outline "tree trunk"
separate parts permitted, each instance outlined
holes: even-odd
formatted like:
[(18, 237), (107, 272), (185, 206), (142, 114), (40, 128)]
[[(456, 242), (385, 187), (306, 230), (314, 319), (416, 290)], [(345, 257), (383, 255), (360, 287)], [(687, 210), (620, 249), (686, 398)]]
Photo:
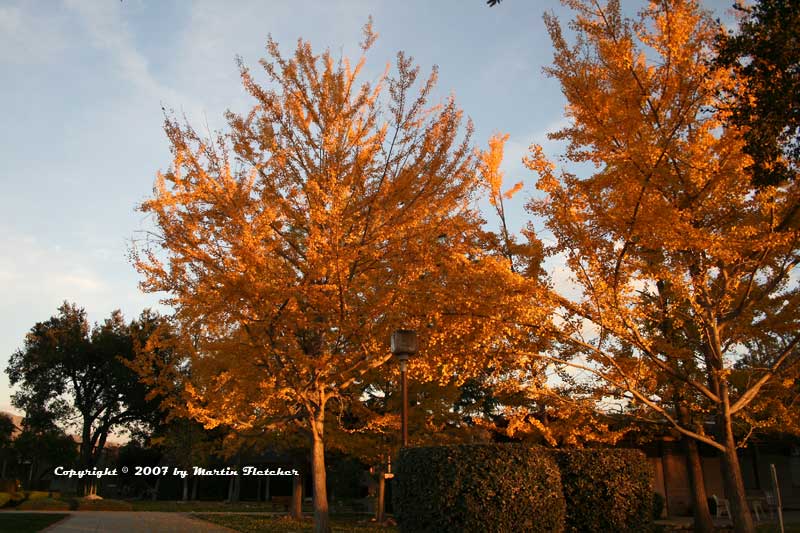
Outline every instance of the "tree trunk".
[(184, 477), (182, 480), (182, 501), (184, 502), (188, 501), (189, 491), (189, 482), (188, 478)]
[(97, 479), (92, 476), (88, 476), (84, 478), (84, 483), (82, 488), (82, 492), (83, 496), (91, 496), (96, 495), (97, 487)]
[(269, 501), (270, 499), (270, 477), (272, 476), (265, 476), (264, 479), (264, 496), (263, 501)]
[[(238, 502), (240, 498), (241, 479), (241, 475), (235, 475), (231, 477), (231, 483), (229, 487), (229, 502)], [(241, 469), (241, 453), (237, 453), (235, 466), (233, 469), (238, 473)]]
[(290, 503), (290, 514), (293, 519), (298, 520), (302, 520), (302, 511), (303, 489), (303, 479), (301, 474), (293, 476), (292, 496)]
[[(686, 460), (693, 500), (694, 520), (694, 532), (699, 533), (713, 533), (714, 525), (708, 505), (701, 460), (697, 441), (688, 437), (683, 438), (686, 455)], [(677, 408), (680, 423), (686, 428), (692, 427), (691, 418), (687, 408), (680, 404)]]
[[(91, 494), (91, 490), (92, 476), (87, 476), (82, 479), (79, 479), (78, 484), (77, 493), (79, 497), (83, 497), (87, 496)], [(90, 462), (85, 457), (81, 457), (80, 461), (80, 465), (81, 469), (86, 469), (90, 468)]]
[(319, 410), (311, 420), (312, 428), (312, 464), (314, 515), (314, 533), (330, 533), (328, 505), (326, 486), (326, 474), (324, 452), (323, 434), (324, 428), (324, 406), (320, 406)]
[(722, 466), (726, 495), (730, 503), (735, 533), (754, 533), (755, 529), (747, 502), (735, 440), (733, 432), (727, 384), (721, 379), (720, 386), (720, 398), (722, 402), (722, 412), (719, 420), (721, 428), (722, 440), (726, 450), (722, 453)]
[(701, 460), (699, 453), (697, 442), (693, 439), (685, 437), (684, 439), (686, 451), (687, 467), (689, 475), (693, 498), (694, 520), (694, 529), (695, 533), (712, 533), (714, 529), (713, 521), (711, 515), (708, 505)]
[[(90, 416), (84, 411), (82, 411), (83, 421), (80, 446), (79, 451), (80, 465), (80, 469), (87, 469), (91, 467), (92, 460), (91, 431), (91, 420), (86, 421)], [(91, 477), (84, 477), (78, 484), (78, 496), (86, 496), (90, 494), (90, 481)]]
[(232, 502), (240, 502), (241, 484), (241, 476), (237, 475), (233, 479), (233, 495)]
[(385, 496), (385, 478), (384, 473), (381, 469), (379, 473), (377, 498), (376, 513), (376, 520), (379, 524), (383, 522), (385, 518), (384, 514), (385, 506), (384, 508)]
[(755, 531), (751, 513), (748, 507), (737, 453), (734, 445), (726, 449), (722, 456), (723, 470), (723, 474), (727, 496), (731, 505), (731, 513), (733, 514), (734, 528), (735, 533), (751, 533)]
[[(79, 480), (78, 487), (78, 495), (82, 497), (93, 495), (95, 492), (96, 478), (93, 476), (86, 476)], [(91, 459), (81, 459), (81, 469), (91, 469), (93, 466)], [(32, 474), (32, 470), (33, 464), (31, 464), (31, 472), (28, 474)]]
[(161, 478), (159, 475), (156, 480), (153, 492), (151, 497), (152, 501), (156, 501), (158, 496), (159, 487), (160, 487)]
[(193, 476), (192, 479), (192, 483), (191, 500), (196, 502), (197, 496), (198, 476)]

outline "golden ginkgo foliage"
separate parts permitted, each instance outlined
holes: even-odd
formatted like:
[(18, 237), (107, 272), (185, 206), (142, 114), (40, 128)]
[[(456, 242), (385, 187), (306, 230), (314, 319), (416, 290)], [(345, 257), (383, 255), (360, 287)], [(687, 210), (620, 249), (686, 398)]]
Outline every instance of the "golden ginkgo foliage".
[[(188, 413), (209, 428), (223, 423), (238, 432), (253, 434), (266, 429), (296, 429), (311, 437), (316, 531), (328, 531), (324, 452), (325, 413), (331, 399), (343, 400), (363, 389), (365, 377), (390, 360), (389, 340), (392, 330), (403, 327), (419, 329), (421, 356), (409, 364), (415, 381), (457, 383), (493, 366), (498, 373), (512, 357), (508, 337), (514, 334), (532, 337), (501, 314), (518, 309), (529, 323), (544, 320), (545, 310), (522, 304), (531, 300), (531, 286), (508, 271), (507, 264), (487, 251), (474, 201), (483, 184), (477, 168), (478, 158), (469, 145), (470, 125), (464, 133), (462, 112), (451, 98), (439, 105), (429, 104), (437, 70), (419, 84), (419, 70), (403, 52), (398, 54), (393, 75), (387, 72), (374, 83), (358, 81), (365, 59), (353, 65), (326, 52), (316, 56), (302, 39), (291, 57), (284, 57), (270, 38), (262, 65), (269, 84), (260, 84), (250, 69), (240, 64), (243, 84), (255, 103), (247, 115), (228, 114), (229, 132), (209, 140), (171, 118), (165, 126), (174, 156), (173, 168), (158, 176), (153, 197), (140, 206), (154, 217), (157, 237), (133, 252), (144, 290), (167, 293), (184, 339), (193, 352), (185, 391)], [(376, 37), (367, 25), (363, 47), (365, 53)]]
[(559, 80), (568, 102), (566, 113), (571, 123), (552, 137), (568, 141), (567, 160), (593, 163), (596, 170), (587, 177), (565, 172), (559, 175), (536, 146), (526, 164), (540, 175), (538, 186), (548, 198), (530, 203), (531, 211), (543, 216), (558, 243), (549, 252), (563, 255), (581, 293), (577, 298), (552, 293), (562, 313), (556, 331), (562, 351), (554, 358), (602, 379), (610, 392), (646, 409), (687, 437), (719, 449), (737, 531), (753, 531), (737, 456), (736, 427), (769, 417), (762, 412), (771, 402), (754, 401), (781, 388), (800, 358), (800, 292), (795, 271), (800, 259), (800, 190), (796, 181), (755, 189), (748, 176), (741, 131), (727, 126), (716, 96), (735, 90), (730, 71), (711, 62), (718, 25), (692, 0), (652, 0), (633, 21), (622, 14), (619, 1), (565, 0), (576, 13), (571, 25), (577, 42), (571, 46), (554, 17), (545, 18), (555, 49), (555, 62), (548, 72)]

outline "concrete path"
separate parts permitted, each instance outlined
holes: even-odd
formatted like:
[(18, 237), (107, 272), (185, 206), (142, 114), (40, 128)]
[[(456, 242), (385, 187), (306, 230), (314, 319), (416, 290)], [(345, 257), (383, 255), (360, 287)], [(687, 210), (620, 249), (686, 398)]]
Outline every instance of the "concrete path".
[(194, 532), (203, 533), (230, 533), (234, 530), (193, 518), (185, 514), (173, 512), (119, 512), (84, 511), (70, 513), (69, 517), (43, 530), (48, 533), (180, 533)]

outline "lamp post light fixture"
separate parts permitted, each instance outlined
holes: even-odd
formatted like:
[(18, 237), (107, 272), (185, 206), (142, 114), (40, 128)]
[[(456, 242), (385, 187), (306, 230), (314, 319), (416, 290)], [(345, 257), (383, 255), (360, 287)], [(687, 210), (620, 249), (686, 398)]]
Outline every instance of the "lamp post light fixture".
[(391, 351), (394, 357), (399, 360), (401, 373), (402, 401), (402, 413), (401, 417), (402, 437), (402, 447), (408, 447), (408, 397), (407, 374), (407, 364), (408, 358), (416, 353), (418, 349), (416, 331), (401, 329), (395, 331), (391, 337)]

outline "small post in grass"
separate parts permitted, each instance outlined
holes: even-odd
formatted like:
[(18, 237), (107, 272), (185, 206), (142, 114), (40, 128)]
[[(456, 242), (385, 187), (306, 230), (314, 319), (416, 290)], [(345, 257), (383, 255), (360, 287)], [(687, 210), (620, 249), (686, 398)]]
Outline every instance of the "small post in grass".
[(780, 533), (785, 533), (782, 511), (782, 503), (776, 470), (775, 466), (774, 464), (770, 464), (771, 475), (774, 492), (776, 500), (778, 518), (779, 520), (779, 527)]

